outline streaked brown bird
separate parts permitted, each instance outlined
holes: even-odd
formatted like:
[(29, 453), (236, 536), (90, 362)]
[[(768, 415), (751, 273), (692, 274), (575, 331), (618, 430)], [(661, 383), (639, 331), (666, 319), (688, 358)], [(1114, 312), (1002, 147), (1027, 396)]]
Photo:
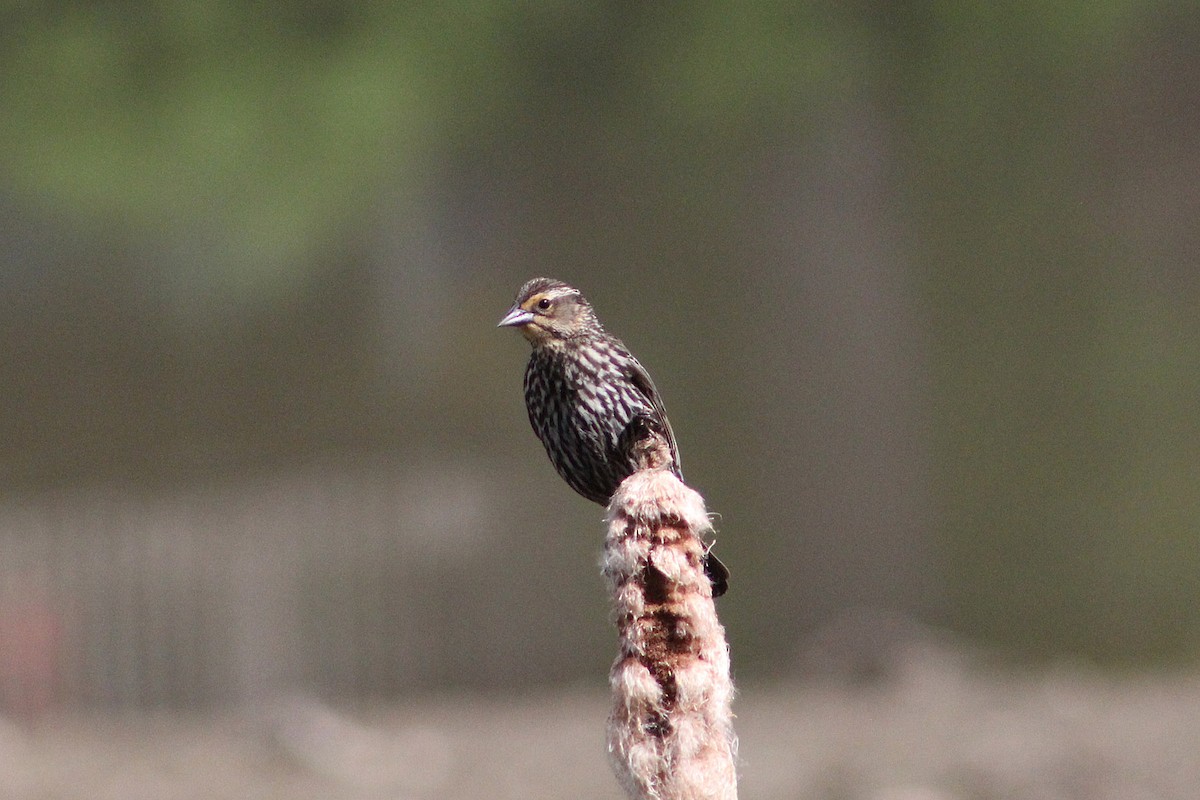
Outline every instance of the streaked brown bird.
[[(524, 391), (529, 420), (558, 474), (581, 496), (606, 506), (621, 482), (636, 471), (648, 467), (667, 467), (682, 481), (678, 448), (660, 396), (647, 371), (619, 339), (605, 331), (591, 306), (579, 290), (551, 278), (534, 278), (520, 287), (515, 302), (497, 326), (517, 327), (533, 347), (524, 377)], [(714, 598), (726, 593), (729, 570), (710, 552), (705, 563)]]

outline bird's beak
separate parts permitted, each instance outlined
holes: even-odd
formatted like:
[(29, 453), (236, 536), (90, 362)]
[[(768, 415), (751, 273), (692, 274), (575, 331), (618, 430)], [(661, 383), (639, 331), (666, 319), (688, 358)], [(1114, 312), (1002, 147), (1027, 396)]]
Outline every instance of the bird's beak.
[(499, 322), (497, 327), (516, 326), (522, 326), (531, 322), (534, 317), (533, 313), (525, 310), (516, 305), (514, 305)]

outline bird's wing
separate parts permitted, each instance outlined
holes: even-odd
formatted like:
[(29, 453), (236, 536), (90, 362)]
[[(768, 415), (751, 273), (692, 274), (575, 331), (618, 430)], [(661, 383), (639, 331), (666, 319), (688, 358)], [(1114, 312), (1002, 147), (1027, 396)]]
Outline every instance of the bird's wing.
[(650, 421), (658, 426), (662, 434), (666, 437), (674, 464), (673, 472), (682, 480), (681, 462), (676, 441), (660, 395), (649, 374), (636, 358), (631, 355), (629, 359), (629, 371), (628, 378), (634, 386), (645, 398), (655, 413), (656, 419)]

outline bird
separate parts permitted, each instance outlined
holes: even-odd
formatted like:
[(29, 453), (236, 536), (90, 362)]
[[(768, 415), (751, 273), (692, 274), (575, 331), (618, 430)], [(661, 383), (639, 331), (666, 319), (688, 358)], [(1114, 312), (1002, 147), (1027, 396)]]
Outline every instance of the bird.
[[(606, 507), (621, 482), (641, 468), (665, 467), (683, 481), (678, 447), (660, 395), (647, 371), (619, 338), (604, 329), (593, 308), (578, 289), (556, 279), (541, 277), (526, 281), (497, 327), (516, 327), (533, 347), (524, 378), (524, 394), (530, 423), (556, 471), (575, 492)], [(712, 597), (720, 597), (728, 588), (729, 570), (709, 550), (705, 558), (705, 571), (712, 583)]]

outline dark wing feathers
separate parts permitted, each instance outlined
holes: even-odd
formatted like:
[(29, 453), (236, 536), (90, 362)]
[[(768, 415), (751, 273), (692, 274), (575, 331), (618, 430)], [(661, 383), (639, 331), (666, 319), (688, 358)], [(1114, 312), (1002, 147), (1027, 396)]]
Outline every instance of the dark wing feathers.
[(660, 395), (647, 371), (636, 358), (630, 355), (628, 359), (626, 370), (626, 377), (630, 382), (647, 401), (654, 411), (657, 419), (649, 420), (653, 426), (657, 427), (667, 440), (674, 464), (673, 472), (682, 480), (681, 462), (675, 438)]

